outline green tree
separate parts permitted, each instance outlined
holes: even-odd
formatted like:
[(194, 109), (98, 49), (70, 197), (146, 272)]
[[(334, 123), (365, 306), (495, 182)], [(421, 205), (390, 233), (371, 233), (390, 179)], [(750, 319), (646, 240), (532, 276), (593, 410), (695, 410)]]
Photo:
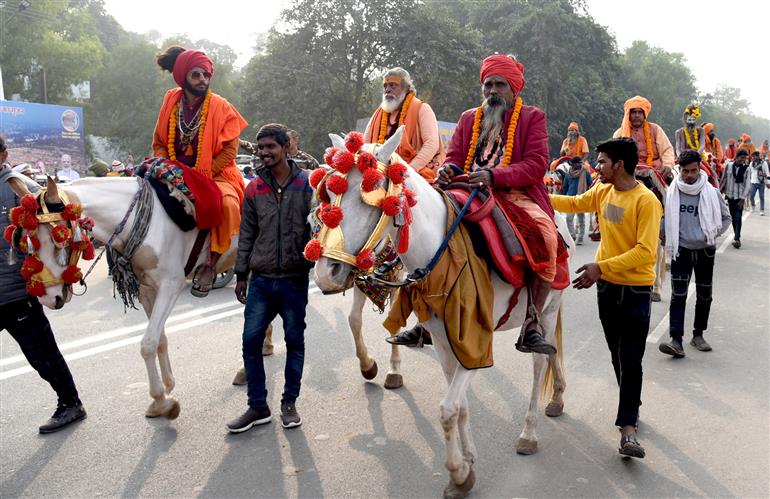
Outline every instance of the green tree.
[(740, 89), (734, 87), (720, 86), (714, 92), (701, 95), (703, 121), (715, 123), (715, 134), (721, 138), (723, 145), (727, 145), (727, 138), (739, 138), (745, 132), (750, 134), (754, 143), (758, 145), (767, 138), (770, 127), (770, 120), (756, 116), (750, 113), (750, 104), (741, 94)]

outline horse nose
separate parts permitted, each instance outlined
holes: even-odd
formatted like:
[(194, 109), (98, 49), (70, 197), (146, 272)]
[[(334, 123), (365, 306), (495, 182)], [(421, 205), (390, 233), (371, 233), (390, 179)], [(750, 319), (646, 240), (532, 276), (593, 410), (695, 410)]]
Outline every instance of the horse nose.
[(334, 280), (338, 280), (340, 276), (340, 275), (343, 271), (343, 265), (339, 262), (334, 262), (329, 266), (331, 267), (330, 272), (331, 276)]
[(55, 299), (55, 309), (60, 309), (64, 306), (65, 302), (64, 298), (62, 296), (58, 295), (57, 295)]

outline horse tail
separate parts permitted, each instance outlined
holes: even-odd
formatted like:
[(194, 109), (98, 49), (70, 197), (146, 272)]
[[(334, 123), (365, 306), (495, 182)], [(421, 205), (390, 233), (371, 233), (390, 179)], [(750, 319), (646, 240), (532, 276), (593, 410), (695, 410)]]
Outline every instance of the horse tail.
[[(554, 368), (551, 364), (550, 356), (546, 371), (540, 383), (540, 394), (541, 400), (547, 400), (551, 398), (554, 392), (554, 383), (555, 381)], [(556, 358), (562, 373), (564, 373), (563, 366), (563, 349), (562, 326), (562, 303), (560, 303), (557, 315), (555, 330), (555, 345), (557, 349), (557, 354)]]

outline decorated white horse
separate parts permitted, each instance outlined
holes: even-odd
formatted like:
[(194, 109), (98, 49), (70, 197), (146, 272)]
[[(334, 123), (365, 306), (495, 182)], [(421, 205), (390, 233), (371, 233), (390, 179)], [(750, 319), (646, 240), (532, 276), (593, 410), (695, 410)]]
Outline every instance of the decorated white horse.
[[(364, 145), (359, 152), (374, 153), (381, 186), (379, 203), (371, 186), (361, 186), (377, 178), (377, 174), (362, 173), (360, 153), (355, 156), (356, 167), (327, 173), (329, 178), (335, 176), (345, 178), (331, 184), (326, 178), (319, 186), (319, 198), (329, 200), (320, 216), (324, 226), (334, 228), (335, 235), (329, 236), (329, 230), (307, 245), (306, 257), (316, 260), (314, 280), (320, 289), (327, 293), (344, 291), (352, 285), (354, 277), (372, 270), (369, 248), (376, 251), (386, 240), (399, 241), (399, 229), (394, 226), (392, 212), (387, 214), (383, 195), (395, 192), (386, 172), (388, 164), (402, 161), (394, 152), (402, 134), (397, 132), (382, 146)], [(429, 319), (421, 324), (431, 333), (436, 351), (448, 384), (448, 390), (440, 405), (440, 422), (445, 434), (446, 448), (446, 466), (450, 474), (450, 481), (444, 491), (445, 497), (463, 497), (476, 483), (473, 468), (477, 453), (470, 430), (469, 409), (466, 392), (476, 371), (464, 368), (455, 356), (446, 334), (444, 322), (432, 311)], [(402, 184), (416, 203), (411, 209), (410, 242), (407, 250), (398, 252), (407, 272), (425, 268), (439, 251), (446, 235), (447, 209), (441, 194), (411, 170)], [(537, 448), (536, 424), (541, 383), (550, 376), (552, 396), (545, 412), (550, 416), (559, 416), (563, 409), (563, 392), (565, 387), (560, 358), (557, 354), (549, 355), (533, 354), (534, 374), (530, 401), (523, 429), (516, 443), (517, 451), (524, 454), (534, 453)], [(493, 321), (497, 322), (506, 312), (510, 312), (509, 320), (499, 329), (510, 330), (524, 322), (527, 303), (525, 289), (512, 312), (507, 309), (516, 290), (491, 271), (491, 280), (494, 294)], [(561, 354), (560, 326), (561, 291), (552, 291), (541, 316), (547, 341), (556, 344)], [(557, 216), (559, 231), (570, 244), (570, 253), (575, 252), (563, 218)], [(340, 136), (330, 135), (335, 149), (345, 151), (345, 142)]]
[[(162, 416), (172, 420), (179, 416), (180, 405), (170, 394), (176, 384), (169, 359), (168, 342), (164, 329), (165, 323), (186, 283), (185, 267), (198, 235), (199, 230), (182, 231), (166, 213), (148, 182), (134, 177), (128, 178), (110, 177), (81, 179), (75, 181), (64, 189), (49, 178), (47, 190), (41, 195), (48, 204), (63, 203), (67, 206), (82, 207), (82, 216), (93, 219), (93, 235), (96, 240), (108, 242), (118, 251), (125, 252), (127, 245), (132, 245), (130, 263), (138, 282), (138, 298), (148, 317), (148, 325), (141, 342), (141, 354), (146, 364), (152, 401), (144, 414), (148, 417)], [(63, 307), (72, 298), (72, 279), (61, 279), (73, 262), (71, 258), (57, 258), (57, 253), (71, 251), (71, 247), (66, 245), (59, 250), (52, 236), (56, 226), (67, 225), (67, 221), (53, 214), (41, 214), (35, 233), (39, 246), (36, 254), (46, 271), (39, 298), (43, 305), (55, 309)], [(231, 265), (237, 242), (235, 237), (230, 251), (221, 258), (217, 272)], [(203, 245), (194, 266), (204, 263), (208, 254), (210, 235)], [(142, 228), (146, 231), (146, 235), (137, 234)], [(46, 204), (38, 200), (39, 208)]]

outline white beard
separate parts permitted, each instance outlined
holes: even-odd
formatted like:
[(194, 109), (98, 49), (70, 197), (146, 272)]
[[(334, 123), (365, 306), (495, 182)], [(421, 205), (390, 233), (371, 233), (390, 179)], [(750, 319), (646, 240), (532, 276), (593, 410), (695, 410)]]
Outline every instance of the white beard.
[(483, 104), (483, 116), (481, 130), (479, 136), (479, 143), (483, 142), (486, 138), (493, 139), (487, 136), (493, 131), (499, 132), (499, 131), (503, 125), (503, 119), (508, 106), (505, 105), (489, 106), (485, 100)]
[(398, 109), (405, 99), (406, 93), (403, 94), (396, 98), (397, 99), (388, 100), (385, 93), (383, 95), (380, 107), (383, 111), (387, 113), (391, 113)]

